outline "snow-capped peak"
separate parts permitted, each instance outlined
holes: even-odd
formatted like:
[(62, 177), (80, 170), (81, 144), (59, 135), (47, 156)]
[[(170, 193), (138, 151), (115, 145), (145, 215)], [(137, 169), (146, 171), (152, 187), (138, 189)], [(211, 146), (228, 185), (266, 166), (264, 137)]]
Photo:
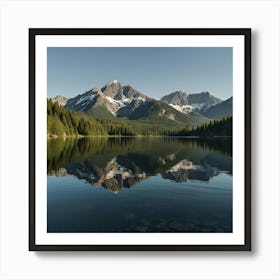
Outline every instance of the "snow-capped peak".
[(103, 87), (101, 89), (97, 88), (93, 88), (87, 92), (72, 99), (67, 103), (65, 108), (67, 109), (86, 112), (95, 107), (100, 106), (106, 107), (113, 115), (122, 114), (125, 118), (129, 112), (130, 113), (138, 107), (142, 105), (148, 99), (145, 95), (129, 86), (122, 86), (118, 80), (112, 80)]
[(108, 86), (117, 84), (121, 83), (117, 80), (113, 80), (109, 82), (106, 84)]

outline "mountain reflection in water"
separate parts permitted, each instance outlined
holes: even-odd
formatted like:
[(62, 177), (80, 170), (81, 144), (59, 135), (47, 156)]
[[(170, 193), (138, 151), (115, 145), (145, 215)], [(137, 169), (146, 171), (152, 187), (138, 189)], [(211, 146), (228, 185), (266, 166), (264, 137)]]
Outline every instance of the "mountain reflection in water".
[(48, 140), (48, 156), (47, 161), (48, 175), (62, 176), (73, 175), (78, 179), (83, 180), (96, 187), (101, 186), (111, 192), (118, 193), (124, 188), (128, 189), (146, 179), (159, 174), (164, 179), (180, 183), (190, 180), (207, 181), (223, 172), (223, 173), (232, 174), (232, 146), (231, 139), (227, 139), (217, 138), (213, 140), (190, 139), (184, 138), (162, 138), (82, 138), (52, 139)]
[(47, 231), (51, 233), (63, 232), (67, 233), (74, 232), (159, 232), (163, 233), (172, 232), (232, 232), (232, 172), (231, 139), (222, 139), (218, 138), (210, 140), (179, 138), (144, 137), (140, 138), (82, 138), (52, 139), (48, 140), (47, 171)]

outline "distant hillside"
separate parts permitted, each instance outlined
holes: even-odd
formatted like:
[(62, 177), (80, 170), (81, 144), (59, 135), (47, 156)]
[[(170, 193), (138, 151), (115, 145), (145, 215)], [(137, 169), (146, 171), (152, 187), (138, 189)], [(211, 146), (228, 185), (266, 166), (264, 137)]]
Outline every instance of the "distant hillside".
[(167, 104), (161, 101), (154, 100), (150, 100), (142, 106), (137, 108), (129, 117), (129, 119), (136, 120), (146, 120), (150, 122), (157, 122), (160, 124), (166, 124), (175, 125), (175, 123), (179, 124), (183, 124), (187, 126), (192, 126), (204, 123), (206, 120), (204, 117), (198, 114), (183, 114), (179, 112)]
[(206, 111), (203, 114), (205, 117), (213, 119), (218, 119), (222, 118), (226, 116), (232, 116), (232, 112), (233, 100), (231, 96), (230, 98), (212, 107), (211, 107)]

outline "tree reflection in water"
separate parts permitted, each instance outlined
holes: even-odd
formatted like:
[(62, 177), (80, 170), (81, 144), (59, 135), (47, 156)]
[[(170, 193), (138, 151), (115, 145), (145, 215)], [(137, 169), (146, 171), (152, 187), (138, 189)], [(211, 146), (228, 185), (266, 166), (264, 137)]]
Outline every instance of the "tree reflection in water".
[(203, 139), (175, 138), (150, 137), (140, 138), (105, 138), (100, 137), (98, 138), (68, 138), (64, 139), (60, 138), (48, 140), (48, 146), (47, 167), (48, 175), (62, 176), (73, 175), (79, 179), (84, 180), (94, 186), (101, 186), (110, 191), (115, 193), (119, 192), (122, 188), (129, 188), (150, 177), (160, 174), (163, 179), (169, 180), (180, 183), (190, 180), (208, 181), (213, 177), (219, 175), (221, 171), (232, 175), (232, 143), (231, 138), (219, 138), (207, 140)]

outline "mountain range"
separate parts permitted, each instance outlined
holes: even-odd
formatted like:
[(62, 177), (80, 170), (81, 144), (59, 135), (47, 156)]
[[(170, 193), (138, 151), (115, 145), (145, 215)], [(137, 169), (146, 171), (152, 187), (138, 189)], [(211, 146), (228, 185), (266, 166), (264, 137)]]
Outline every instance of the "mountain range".
[(198, 125), (204, 123), (209, 117), (214, 119), (232, 115), (232, 97), (228, 100), (224, 101), (214, 96), (207, 92), (188, 94), (182, 91), (177, 91), (164, 96), (159, 100), (154, 99), (140, 92), (129, 85), (122, 86), (118, 80), (113, 80), (100, 89), (95, 87), (87, 91), (72, 98), (68, 98), (63, 96), (58, 96), (52, 100), (66, 109), (85, 113), (93, 117), (106, 118), (122, 118), (130, 120), (145, 120), (161, 122), (163, 124), (170, 124), (174, 123), (190, 125)]

